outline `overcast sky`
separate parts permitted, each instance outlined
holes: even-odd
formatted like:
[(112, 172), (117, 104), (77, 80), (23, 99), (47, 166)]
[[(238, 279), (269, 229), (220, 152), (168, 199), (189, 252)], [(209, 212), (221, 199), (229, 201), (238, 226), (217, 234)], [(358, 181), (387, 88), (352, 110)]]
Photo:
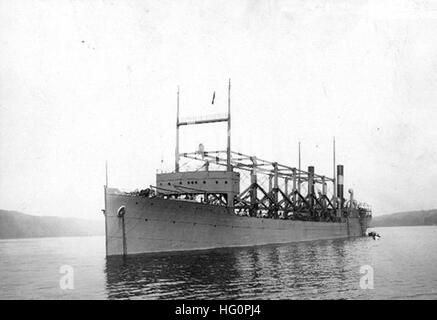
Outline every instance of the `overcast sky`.
[[(232, 149), (297, 167), (297, 144), (302, 141), (302, 166), (314, 165), (318, 173), (332, 176), (332, 137), (337, 136), (337, 162), (345, 165), (345, 187), (354, 189), (356, 198), (371, 204), (375, 215), (408, 210), (437, 208), (437, 1), (253, 1), (149, 1), (57, 0), (31, 1), (0, 0), (0, 208), (17, 210), (32, 214), (98, 218), (103, 207), (104, 162), (108, 159), (110, 185), (128, 189), (141, 188), (154, 184), (156, 169), (172, 170), (174, 161), (176, 89), (181, 86), (181, 115), (200, 115), (226, 112), (227, 79), (232, 78)], [(225, 149), (226, 129), (218, 124), (209, 127), (183, 128), (181, 151), (193, 151), (201, 141), (207, 150)], [(216, 90), (216, 104), (209, 103)]]

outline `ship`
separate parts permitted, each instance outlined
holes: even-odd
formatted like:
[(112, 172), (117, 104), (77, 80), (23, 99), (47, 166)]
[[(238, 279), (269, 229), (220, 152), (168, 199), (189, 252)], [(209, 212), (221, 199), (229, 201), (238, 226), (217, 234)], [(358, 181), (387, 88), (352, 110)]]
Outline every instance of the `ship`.
[[(350, 238), (365, 236), (372, 214), (370, 206), (354, 199), (354, 192), (350, 188), (348, 200), (344, 193), (344, 166), (335, 164), (335, 139), (333, 146), (333, 177), (315, 173), (315, 166), (310, 166), (304, 171), (301, 167), (299, 142), (299, 167), (286, 165), (237, 152), (231, 150), (231, 83), (229, 78), (227, 93), (227, 113), (223, 114), (184, 118), (180, 117), (179, 86), (176, 97), (176, 139), (174, 171), (168, 172), (157, 172), (155, 184), (128, 192), (108, 186), (107, 177), (104, 189), (104, 204), (106, 256), (124, 256), (136, 254), (198, 250), (233, 247), (241, 247), (291, 243), (301, 241)], [(227, 150), (207, 151), (202, 143), (194, 152), (179, 152), (180, 127), (192, 125), (202, 125), (221, 122), (227, 124)], [(195, 169), (181, 170), (181, 158), (194, 163)]]

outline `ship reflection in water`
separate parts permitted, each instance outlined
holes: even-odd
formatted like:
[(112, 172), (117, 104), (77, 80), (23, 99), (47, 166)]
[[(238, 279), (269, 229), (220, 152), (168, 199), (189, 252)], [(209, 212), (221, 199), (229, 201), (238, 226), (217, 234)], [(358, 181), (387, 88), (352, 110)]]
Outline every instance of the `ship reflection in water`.
[[(182, 252), (170, 254), (154, 254), (131, 256), (125, 258), (115, 257), (107, 259), (106, 268), (108, 299), (131, 299), (135, 298), (158, 299), (175, 299), (179, 298), (194, 299), (202, 298), (207, 299), (219, 298), (224, 299), (268, 299), (367, 298), (367, 293), (359, 287), (360, 273), (360, 266), (371, 262), (367, 250), (363, 250), (370, 239), (363, 238), (359, 239), (304, 242), (285, 245), (272, 245), (256, 247), (218, 249), (200, 252)], [(350, 247), (362, 248), (359, 252)]]
[[(437, 299), (437, 249), (437, 226), (424, 227), (396, 227), (375, 229), (381, 236), (380, 241), (369, 237), (338, 240), (316, 241), (257, 247), (223, 249), (199, 252), (184, 252), (169, 254), (153, 254), (106, 259), (104, 237), (80, 237), (17, 239), (0, 240), (0, 299), (174, 299), (178, 298), (197, 299), (370, 299)], [(60, 286), (60, 279), (65, 275), (59, 271), (66, 264), (74, 269), (74, 290), (63, 290)], [(374, 289), (361, 289), (360, 282), (364, 265), (373, 267)]]

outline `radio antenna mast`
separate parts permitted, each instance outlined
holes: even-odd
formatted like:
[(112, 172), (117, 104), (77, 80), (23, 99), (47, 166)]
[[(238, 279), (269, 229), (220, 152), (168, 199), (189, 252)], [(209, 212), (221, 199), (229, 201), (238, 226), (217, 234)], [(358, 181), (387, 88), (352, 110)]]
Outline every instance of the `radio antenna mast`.
[(227, 171), (232, 171), (231, 162), (231, 80), (229, 77), (228, 88), (228, 114), (227, 121), (228, 125), (227, 134)]
[(108, 187), (108, 162), (109, 161), (105, 160), (105, 186)]
[(333, 195), (334, 205), (336, 205), (337, 194), (336, 183), (336, 152), (335, 139), (335, 135), (333, 138)]

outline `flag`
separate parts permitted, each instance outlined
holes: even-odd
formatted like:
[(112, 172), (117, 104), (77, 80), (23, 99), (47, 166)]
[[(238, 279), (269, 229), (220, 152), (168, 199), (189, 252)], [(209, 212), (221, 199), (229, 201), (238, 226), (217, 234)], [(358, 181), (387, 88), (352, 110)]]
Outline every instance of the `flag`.
[(211, 104), (214, 104), (215, 98), (215, 92), (214, 90)]

